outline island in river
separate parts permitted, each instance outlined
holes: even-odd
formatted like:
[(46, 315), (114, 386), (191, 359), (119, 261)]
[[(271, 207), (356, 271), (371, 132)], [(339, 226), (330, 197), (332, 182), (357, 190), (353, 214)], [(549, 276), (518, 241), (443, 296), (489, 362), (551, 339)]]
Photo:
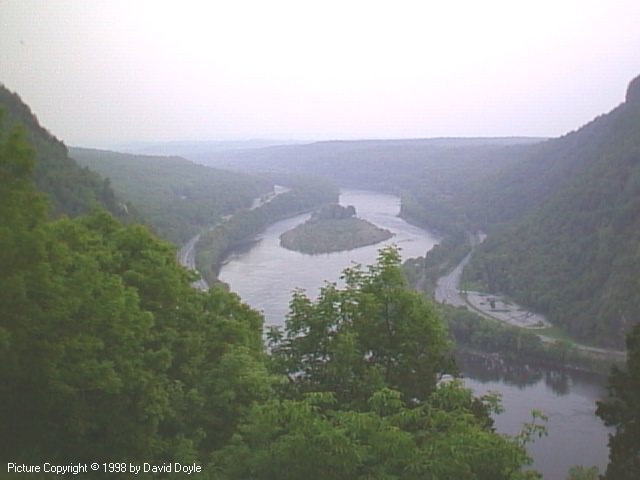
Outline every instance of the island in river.
[(333, 204), (324, 206), (312, 214), (311, 218), (304, 223), (280, 235), (280, 243), (282, 247), (308, 254), (315, 254), (328, 253), (349, 250), (378, 243), (388, 239), (393, 235), (389, 230), (380, 228), (365, 220), (356, 217), (356, 209), (352, 206), (345, 207), (337, 204)]

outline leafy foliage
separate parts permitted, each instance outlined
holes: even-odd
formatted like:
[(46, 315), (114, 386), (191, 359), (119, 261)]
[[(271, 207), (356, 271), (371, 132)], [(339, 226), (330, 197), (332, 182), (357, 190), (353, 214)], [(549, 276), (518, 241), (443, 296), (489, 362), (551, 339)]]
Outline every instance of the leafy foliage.
[(77, 163), (69, 158), (66, 146), (41, 126), (35, 116), (19, 97), (0, 84), (0, 117), (3, 117), (4, 135), (0, 140), (6, 140), (5, 136), (20, 124), (24, 130), (24, 135), (34, 152), (35, 165), (33, 179), (38, 189), (48, 195), (51, 203), (51, 215), (58, 216), (63, 214), (74, 216), (85, 213), (96, 207), (103, 207), (122, 219), (135, 217), (135, 211), (126, 212), (112, 190), (108, 181), (89, 169), (79, 167)]
[(488, 480), (538, 478), (534, 471), (522, 472), (520, 467), (528, 462), (527, 456), (519, 444), (493, 433), (471, 410), (474, 400), (469, 390), (462, 388), (459, 383), (452, 383), (434, 390), (428, 403), (412, 408), (406, 407), (399, 392), (383, 388), (370, 396), (366, 410), (343, 410), (332, 393), (311, 393), (299, 400), (274, 400), (254, 408), (250, 422), (244, 425), (228, 447), (221, 452), (218, 466), (221, 479), (249, 478), (261, 479), (369, 479), (374, 478), (397, 479), (483, 479)]
[[(300, 292), (293, 296), (286, 332), (271, 331), (271, 359), (264, 352), (261, 317), (232, 294), (216, 287), (204, 293), (190, 287), (195, 276), (176, 264), (175, 248), (139, 225), (123, 225), (103, 209), (75, 219), (48, 220), (46, 199), (31, 183), (35, 153), (19, 128), (7, 133), (0, 129), (0, 411), (0, 461), (37, 464), (45, 460), (62, 464), (97, 461), (210, 463), (204, 478), (358, 478), (511, 479), (538, 478), (534, 471), (521, 471), (530, 461), (524, 447), (541, 429), (535, 419), (513, 440), (492, 431), (489, 414), (500, 409), (495, 397), (476, 398), (458, 383), (438, 384), (439, 374), (451, 368), (445, 330), (432, 305), (407, 288), (396, 249), (381, 250), (378, 263), (365, 269), (357, 267), (345, 270), (343, 290), (328, 284), (315, 303)], [(266, 219), (290, 212), (290, 204), (277, 199), (265, 205)], [(308, 206), (316, 198), (295, 193), (299, 206)]]
[(530, 463), (523, 446), (542, 430), (535, 420), (525, 428), (520, 436), (510, 439), (493, 433), (489, 413), (500, 409), (494, 396), (477, 399), (458, 382), (437, 385), (438, 374), (451, 367), (444, 328), (430, 305), (406, 288), (397, 249), (382, 249), (377, 263), (365, 269), (357, 267), (344, 271), (345, 289), (329, 284), (323, 289), (317, 301), (311, 302), (301, 291), (294, 294), (284, 332), (274, 328), (269, 335), (274, 371), (289, 378), (279, 387), (280, 397), (254, 407), (248, 421), (242, 424), (237, 435), (216, 457), (214, 464), (219, 478), (292, 479), (304, 478), (355, 479), (383, 478), (486, 479), (513, 479), (538, 478), (535, 472), (522, 472), (521, 466)]
[(609, 441), (609, 464), (604, 478), (620, 480), (635, 479), (640, 476), (640, 326), (635, 326), (627, 337), (627, 362), (625, 368), (614, 367), (609, 378), (609, 398), (599, 403), (596, 413), (609, 426), (615, 427), (615, 434), (611, 435)]
[(366, 270), (356, 267), (344, 271), (345, 289), (338, 289), (335, 284), (327, 284), (322, 290), (316, 302), (311, 302), (302, 291), (294, 292), (284, 333), (275, 328), (269, 335), (272, 356), (280, 372), (287, 374), (297, 392), (324, 391), (334, 392), (340, 402), (348, 402), (355, 406), (364, 404), (374, 392), (385, 386), (400, 391), (406, 404), (425, 399), (434, 389), (438, 375), (451, 366), (447, 358), (448, 346), (444, 328), (431, 304), (407, 288), (406, 280), (399, 265), (400, 259), (397, 249), (387, 248), (380, 251), (379, 262)]
[(144, 226), (124, 226), (103, 210), (75, 220), (64, 218), (48, 223), (44, 196), (35, 192), (30, 177), (34, 163), (33, 152), (19, 129), (8, 135), (0, 150), (0, 346), (0, 408), (4, 414), (0, 427), (0, 450), (3, 460), (30, 462), (109, 459), (120, 461), (190, 461), (201, 458), (228, 441), (251, 402), (270, 395), (270, 378), (265, 366), (261, 334), (261, 316), (240, 303), (234, 295), (215, 289), (205, 295), (189, 287), (193, 276), (176, 264), (174, 247), (155, 238)]
[(626, 334), (640, 316), (637, 273), (640, 266), (637, 248), (640, 238), (640, 104), (626, 103), (577, 132), (555, 142), (558, 148), (551, 157), (558, 164), (574, 163), (569, 177), (563, 177), (566, 183), (537, 210), (501, 233), (491, 236), (479, 249), (467, 270), (467, 278), (483, 283), (490, 291), (507, 293), (520, 303), (543, 313), (577, 338), (609, 346), (622, 347)]

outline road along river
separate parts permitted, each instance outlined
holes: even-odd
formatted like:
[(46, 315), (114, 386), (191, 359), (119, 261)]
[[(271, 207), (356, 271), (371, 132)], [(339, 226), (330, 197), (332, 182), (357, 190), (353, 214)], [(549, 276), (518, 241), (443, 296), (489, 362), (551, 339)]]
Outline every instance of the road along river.
[[(386, 242), (349, 251), (317, 255), (307, 255), (281, 248), (279, 242), (280, 234), (305, 221), (309, 215), (302, 215), (273, 224), (248, 248), (230, 256), (220, 270), (219, 278), (226, 283), (250, 305), (264, 314), (266, 325), (282, 325), (286, 316), (292, 290), (303, 287), (313, 299), (325, 281), (337, 282), (343, 269), (355, 263), (366, 265), (374, 263), (380, 246), (396, 243), (402, 250), (403, 258), (422, 256), (438, 241), (433, 234), (407, 223), (399, 217), (400, 199), (396, 196), (372, 192), (344, 190), (339, 198), (342, 205), (354, 205), (359, 216), (396, 234)], [(530, 421), (530, 409), (539, 409), (549, 415), (549, 436), (536, 441), (530, 451), (534, 457), (534, 467), (544, 473), (546, 479), (562, 480), (571, 466), (577, 464), (605, 466), (607, 461), (607, 431), (595, 415), (595, 400), (604, 395), (602, 381), (591, 377), (564, 374), (560, 375), (524, 368), (515, 372), (512, 366), (497, 363), (487, 364), (478, 360), (460, 365), (467, 384), (479, 394), (492, 390), (502, 394), (505, 412), (495, 419), (499, 432), (515, 434), (524, 422)], [(498, 373), (499, 368), (506, 369), (506, 373)]]
[(342, 271), (354, 263), (368, 265), (375, 262), (380, 248), (387, 245), (395, 244), (400, 248), (403, 258), (422, 256), (436, 244), (437, 238), (425, 230), (409, 224), (397, 216), (400, 208), (400, 199), (392, 195), (352, 190), (344, 190), (340, 197), (340, 203), (346, 206), (355, 205), (357, 216), (391, 232), (395, 235), (385, 242), (352, 250), (327, 254), (309, 255), (285, 249), (280, 246), (279, 235), (305, 221), (310, 215), (301, 215), (275, 223), (266, 230), (249, 249), (231, 255), (220, 269), (219, 279), (225, 282), (251, 306), (264, 313), (266, 325), (283, 325), (292, 291), (297, 288), (305, 289), (310, 297), (315, 297), (325, 281), (337, 282)]

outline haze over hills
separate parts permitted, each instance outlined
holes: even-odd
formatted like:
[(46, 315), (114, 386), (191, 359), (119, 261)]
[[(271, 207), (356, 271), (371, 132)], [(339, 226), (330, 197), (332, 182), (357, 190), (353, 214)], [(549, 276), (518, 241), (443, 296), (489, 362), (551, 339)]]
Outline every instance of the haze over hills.
[(378, 140), (324, 142), (193, 154), (193, 160), (244, 171), (279, 173), (301, 172), (326, 177), (343, 186), (393, 191), (402, 195), (404, 217), (451, 235), (482, 229), (492, 234), (469, 270), (468, 278), (483, 282), (487, 289), (512, 295), (521, 303), (544, 313), (578, 339), (620, 347), (625, 333), (640, 315), (635, 299), (632, 277), (635, 270), (635, 223), (623, 219), (635, 216), (634, 158), (638, 158), (637, 80), (630, 85), (626, 103), (565, 136), (551, 140), (526, 138)]
[(272, 190), (272, 183), (254, 176), (202, 166), (180, 157), (173, 157), (126, 154), (94, 149), (70, 148), (70, 155), (76, 161), (108, 178), (119, 195), (135, 204), (153, 228), (165, 238), (179, 244), (187, 240), (205, 228), (217, 223), (222, 216), (232, 213), (237, 209), (250, 206), (254, 199)]
[[(477, 198), (492, 199), (494, 219), (504, 215), (512, 223), (489, 237), (473, 259), (468, 272), (469, 279), (480, 281), (492, 291), (500, 291), (513, 296), (516, 300), (543, 312), (577, 338), (615, 347), (623, 347), (625, 334), (640, 321), (639, 275), (640, 269), (640, 112), (640, 76), (630, 84), (625, 103), (582, 128), (562, 138), (548, 142), (534, 155), (488, 187)], [(519, 208), (513, 209), (519, 197), (525, 197)], [(478, 212), (471, 204), (468, 210)], [(478, 199), (473, 205), (482, 205)], [(531, 212), (520, 218), (519, 214)]]
[(91, 170), (81, 167), (69, 157), (67, 147), (40, 125), (36, 117), (18, 95), (9, 91), (0, 83), (0, 120), (4, 122), (5, 131), (10, 132), (16, 125), (23, 125), (28, 141), (35, 150), (36, 164), (33, 179), (38, 189), (47, 194), (51, 203), (51, 215), (65, 214), (73, 216), (85, 213), (98, 206), (102, 206), (120, 217), (132, 216), (133, 212), (126, 213), (107, 181)]
[[(241, 171), (291, 173), (312, 173), (336, 180), (354, 182), (364, 187), (368, 186), (368, 179), (361, 176), (369, 169), (374, 168), (381, 180), (398, 168), (393, 162), (399, 162), (401, 167), (424, 168), (433, 157), (451, 150), (479, 147), (496, 148), (508, 145), (523, 145), (541, 142), (543, 138), (528, 137), (462, 138), (434, 138), (363, 140), (346, 140), (326, 141), (289, 145), (276, 145), (263, 148), (228, 151), (214, 151), (192, 154), (188, 158), (201, 163)], [(415, 162), (407, 166), (402, 162)]]
[[(465, 235), (481, 228), (490, 234), (486, 243), (477, 247), (465, 277), (491, 291), (509, 294), (519, 302), (545, 313), (575, 338), (618, 348), (640, 316), (640, 80), (632, 81), (624, 104), (560, 139), (418, 139), (333, 142), (221, 151), (214, 155), (232, 161), (243, 169), (266, 171), (273, 175), (303, 173), (328, 178), (344, 186), (391, 190), (402, 195), (404, 217), (442, 231), (445, 240), (464, 241)], [(97, 430), (108, 428), (113, 418), (108, 413), (118, 406), (119, 420), (124, 425), (136, 415), (119, 404), (106, 376), (92, 394), (109, 408), (69, 402), (68, 393), (82, 387), (74, 375), (76, 347), (98, 349), (86, 358), (102, 355), (103, 329), (114, 328), (111, 305), (119, 305), (115, 318), (127, 318), (127, 325), (117, 327), (107, 351), (130, 337), (129, 328), (144, 330), (136, 346), (118, 357), (108, 356), (106, 362), (118, 370), (118, 375), (130, 370), (125, 362), (136, 361), (137, 352), (163, 349), (166, 342), (195, 341), (195, 345), (214, 345), (214, 341), (225, 342), (215, 332), (205, 338), (196, 332), (206, 330), (213, 308), (222, 323), (242, 321), (255, 355), (248, 370), (262, 362), (260, 320), (255, 313), (238, 304), (236, 298), (215, 290), (201, 297), (189, 287), (191, 276), (177, 267), (172, 246), (154, 239), (146, 229), (125, 227), (104, 213), (47, 223), (34, 203), (18, 203), (21, 198), (36, 198), (27, 182), (9, 182), (7, 199), (23, 207), (6, 216), (15, 222), (3, 228), (8, 239), (4, 260), (10, 273), (1, 278), (0, 308), (7, 319), (17, 316), (21, 319), (8, 327), (20, 334), (7, 340), (0, 352), (21, 368), (3, 367), (6, 393), (15, 379), (47, 377), (52, 363), (68, 376), (63, 390), (48, 389), (49, 383), (28, 384), (28, 388), (40, 394), (10, 398), (11, 417), (24, 418), (31, 404), (48, 413), (37, 399), (54, 398), (55, 410), (65, 418), (76, 418), (80, 409)], [(141, 196), (135, 201), (156, 229), (177, 242), (270, 189), (271, 183), (243, 173), (232, 173), (196, 164), (181, 158), (134, 155), (72, 148), (72, 156), (108, 175), (121, 198)], [(50, 194), (58, 214), (77, 215), (102, 205), (126, 217), (128, 209), (114, 194), (109, 182), (87, 168), (81, 168), (67, 155), (67, 149), (38, 125), (37, 120), (17, 96), (7, 92), (4, 102), (10, 127), (20, 120), (27, 124), (26, 133), (36, 146), (42, 170), (38, 182)], [(172, 362), (192, 361), (183, 346), (174, 343), (163, 354), (175, 356), (149, 378), (188, 385), (195, 392), (209, 365), (173, 370)], [(208, 390), (197, 394), (214, 400), (212, 407), (199, 401), (171, 420), (186, 435), (194, 411), (199, 418), (218, 406)], [(57, 438), (68, 439), (60, 455), (81, 445), (86, 454), (92, 453), (91, 438), (76, 441), (64, 422), (55, 425)], [(53, 354), (43, 355), (34, 376), (22, 353), (32, 347), (31, 331), (20, 330), (25, 325), (41, 333), (35, 349)], [(237, 417), (215, 438), (216, 449), (224, 445), (245, 417)], [(160, 456), (175, 447), (161, 430), (148, 430), (146, 439), (163, 438)], [(265, 205), (285, 214), (292, 209), (286, 194)], [(254, 209), (243, 209), (244, 216), (252, 221), (252, 235), (277, 214), (253, 221)], [(209, 446), (194, 437), (189, 443), (188, 455), (207, 454)], [(123, 380), (125, 399), (136, 396), (137, 375)], [(26, 266), (12, 260), (35, 245), (38, 253)], [(184, 405), (189, 395), (175, 392), (166, 405)], [(238, 375), (224, 371), (215, 379), (213, 388)], [(123, 437), (123, 451), (133, 448), (140, 436)], [(95, 302), (96, 293), (112, 292), (115, 301)], [(40, 433), (43, 414), (29, 424), (30, 432)], [(70, 333), (59, 334), (55, 326), (71, 320)], [(7, 176), (26, 175), (26, 169), (8, 168)], [(12, 287), (22, 288), (18, 312)], [(1, 443), (16, 452), (7, 433)], [(312, 303), (296, 298), (307, 314)], [(396, 252), (387, 267), (397, 272)], [(45, 453), (54, 447), (46, 442), (38, 447)], [(27, 434), (18, 443), (21, 447), (30, 443)], [(398, 290), (398, 298), (417, 298)], [(39, 294), (57, 286), (46, 299)], [(60, 361), (55, 351), (70, 353)], [(143, 448), (140, 455), (153, 455)]]
[[(45, 199), (30, 180), (34, 163), (26, 136), (8, 132), (0, 125), (0, 372), (0, 454), (9, 474), (24, 473), (33, 478), (83, 473), (89, 478), (101, 478), (110, 472), (143, 472), (150, 478), (199, 473), (206, 479), (276, 478), (287, 470), (292, 478), (337, 478), (393, 476), (414, 465), (451, 474), (514, 480), (531, 461), (521, 441), (495, 432), (490, 415), (496, 402), (485, 402), (459, 383), (439, 385), (438, 378), (453, 368), (445, 329), (433, 305), (407, 287), (396, 250), (386, 249), (368, 270), (349, 268), (348, 289), (327, 284), (318, 300), (309, 300), (301, 290), (293, 295), (291, 319), (282, 333), (268, 335), (273, 349), (266, 350), (261, 314), (218, 285), (205, 292), (192, 287), (193, 275), (176, 263), (175, 248), (140, 225), (124, 225), (102, 209), (78, 217), (47, 219)], [(140, 158), (106, 152), (75, 151), (100, 163), (117, 163), (126, 174), (164, 168), (188, 169), (182, 160)], [(263, 208), (285, 212), (296, 200), (310, 200), (292, 189), (254, 209), (243, 209), (244, 218)], [(459, 451), (461, 441), (473, 455), (464, 452), (454, 459), (440, 452)], [(401, 453), (387, 451), (389, 444), (403, 446)], [(96, 458), (115, 460), (100, 465)]]
[[(48, 478), (55, 473), (99, 480), (112, 474), (162, 480), (194, 475), (199, 480), (425, 480), (640, 480), (640, 77), (640, 41), (639, 0), (402, 2), (268, 2), (0, 0), (0, 92), (0, 470), (0, 478)], [(336, 222), (359, 217), (376, 227)], [(286, 233), (297, 234), (284, 249)]]
[(125, 153), (147, 155), (194, 157), (212, 152), (216, 152), (232, 150), (240, 150), (262, 148), (274, 145), (281, 145), (299, 143), (303, 143), (298, 141), (255, 139), (248, 140), (195, 141), (143, 142), (132, 142), (121, 144), (113, 145), (109, 150)]

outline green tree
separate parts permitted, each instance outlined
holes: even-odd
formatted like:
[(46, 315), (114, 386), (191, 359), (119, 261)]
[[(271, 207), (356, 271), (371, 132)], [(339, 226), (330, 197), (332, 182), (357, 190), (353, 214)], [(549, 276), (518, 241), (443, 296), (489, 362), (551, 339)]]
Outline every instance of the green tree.
[(524, 447), (542, 428), (536, 420), (527, 424), (520, 435), (510, 438), (496, 434), (491, 427), (490, 414), (501, 410), (496, 396), (477, 398), (459, 382), (438, 382), (439, 374), (451, 368), (445, 329), (430, 304), (407, 288), (396, 248), (381, 250), (377, 263), (367, 268), (355, 267), (344, 271), (345, 288), (327, 284), (315, 302), (299, 291), (294, 294), (284, 331), (274, 328), (269, 334), (273, 369), (283, 377), (279, 397), (253, 406), (229, 444), (214, 456), (212, 470), (218, 478), (229, 480), (252, 478), (261, 480), (306, 478), (313, 479), (480, 479), (487, 480), (539, 478), (535, 472), (521, 469), (531, 462)]
[(342, 290), (334, 284), (326, 284), (316, 301), (312, 302), (302, 291), (294, 292), (284, 332), (274, 328), (268, 335), (276, 372), (287, 375), (291, 381), (290, 386), (297, 393), (324, 391), (334, 392), (339, 402), (352, 405), (364, 405), (373, 393), (384, 387), (398, 390), (406, 403), (421, 402), (434, 390), (439, 375), (452, 367), (445, 328), (432, 305), (408, 287), (401, 267), (399, 251), (394, 248), (386, 248), (380, 251), (378, 262), (366, 269), (356, 267), (345, 270), (343, 277), (346, 286)]
[(615, 433), (609, 437), (609, 462), (605, 475), (605, 479), (628, 480), (640, 478), (640, 326), (635, 326), (626, 338), (627, 348), (627, 359), (625, 368), (614, 367), (609, 378), (609, 397), (605, 400), (598, 403), (597, 414), (607, 426), (615, 427)]
[(571, 467), (568, 473), (567, 480), (597, 480), (600, 478), (599, 473), (599, 469), (595, 466), (587, 468), (582, 466), (575, 466)]
[[(530, 438), (531, 429), (514, 439), (498, 435), (486, 427), (472, 409), (476, 401), (470, 391), (456, 382), (437, 387), (427, 401), (416, 407), (408, 407), (397, 391), (384, 388), (376, 392), (368, 399), (366, 408), (359, 411), (342, 409), (332, 393), (309, 393), (299, 400), (274, 399), (264, 404), (256, 405), (228, 446), (219, 452), (212, 468), (217, 478), (228, 480), (250, 478), (260, 480), (329, 479), (360, 480), (377, 478), (410, 480), (414, 479), (455, 480), (461, 479), (494, 480), (540, 478), (534, 471), (522, 471), (522, 466), (531, 463), (523, 446)], [(497, 405), (490, 399), (486, 399), (485, 408), (490, 409)]]
[(84, 461), (205, 461), (212, 451), (226, 444), (254, 401), (264, 401), (271, 393), (271, 379), (266, 367), (261, 316), (241, 303), (237, 296), (216, 288), (204, 294), (190, 287), (194, 275), (177, 265), (174, 247), (154, 237), (147, 228), (137, 225), (124, 226), (103, 210), (80, 218), (48, 221), (44, 197), (35, 191), (29, 179), (34, 165), (33, 152), (19, 129), (7, 136), (0, 130), (0, 412), (0, 459), (30, 463)]

